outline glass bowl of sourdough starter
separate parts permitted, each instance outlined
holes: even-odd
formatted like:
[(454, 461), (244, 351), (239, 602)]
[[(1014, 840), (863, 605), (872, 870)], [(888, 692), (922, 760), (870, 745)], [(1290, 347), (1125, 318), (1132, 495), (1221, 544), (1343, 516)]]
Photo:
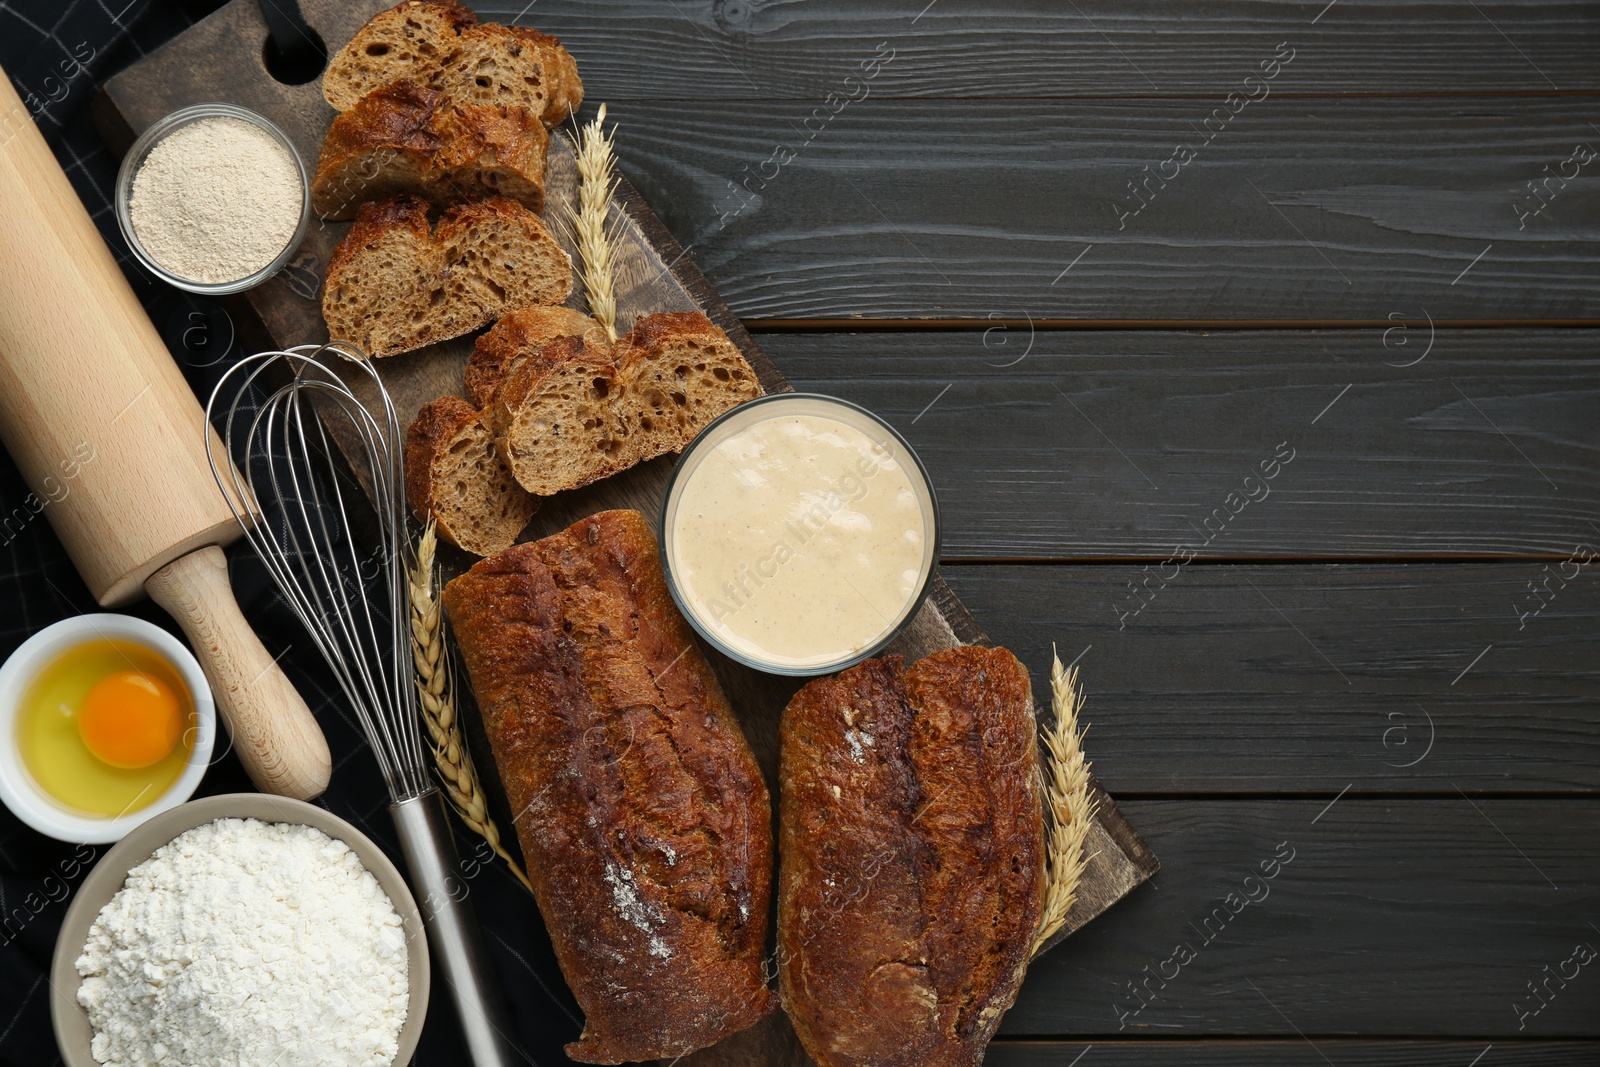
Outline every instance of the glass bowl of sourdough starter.
[(115, 209), (120, 230), (138, 261), (160, 279), (178, 288), (202, 295), (220, 295), (247, 290), (275, 275), (291, 260), (305, 237), (311, 217), (310, 184), (303, 161), (288, 136), (268, 118), (248, 109), (220, 102), (192, 105), (172, 112), (145, 129), (123, 158), (116, 184)]
[(915, 617), (931, 586), (939, 553), (940, 527), (936, 495), (924, 466), (905, 439), (877, 415), (852, 403), (821, 394), (787, 393), (765, 396), (736, 407), (709, 424), (683, 452), (666, 489), (658, 530), (664, 574), (671, 594), (691, 626), (715, 648), (736, 661), (769, 673), (806, 677), (831, 673), (881, 653)]

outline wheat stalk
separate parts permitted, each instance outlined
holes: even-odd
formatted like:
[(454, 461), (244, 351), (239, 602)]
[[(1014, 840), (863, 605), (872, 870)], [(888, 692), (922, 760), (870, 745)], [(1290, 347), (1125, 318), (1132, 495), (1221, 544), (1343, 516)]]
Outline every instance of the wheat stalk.
[(615, 187), (614, 125), (609, 135), (602, 129), (608, 108), (602, 103), (595, 119), (582, 127), (579, 136), (567, 135), (573, 149), (580, 180), (576, 209), (570, 200), (565, 206), (567, 221), (580, 255), (584, 284), (591, 315), (604, 326), (613, 342), (617, 339), (616, 318), (617, 312), (613, 269), (618, 228), (608, 225), (610, 200)]
[(1096, 809), (1089, 799), (1089, 762), (1085, 760), (1078, 720), (1083, 701), (1077, 682), (1077, 669), (1066, 670), (1053, 650), (1051, 686), (1054, 721), (1043, 733), (1044, 759), (1041, 770), (1047, 807), (1045, 902), (1029, 956), (1037, 954), (1062, 927), (1073, 904), (1081, 877), (1090, 857), (1085, 856), (1085, 843)]
[(481, 837), (497, 855), (504, 859), (514, 876), (532, 892), (527, 876), (503, 847), (497, 825), (488, 813), (484, 791), (464, 739), (454, 697), (453, 673), (445, 639), (441, 605), (437, 592), (434, 562), (437, 544), (434, 521), (429, 520), (417, 544), (409, 577), (410, 631), (416, 684), (438, 775), (448, 800), (466, 826)]

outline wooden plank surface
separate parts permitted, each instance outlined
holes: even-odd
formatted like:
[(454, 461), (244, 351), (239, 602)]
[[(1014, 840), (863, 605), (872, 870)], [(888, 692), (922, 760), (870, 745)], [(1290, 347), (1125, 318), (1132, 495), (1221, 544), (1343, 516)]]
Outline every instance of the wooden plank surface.
[[(1561, 968), (1579, 942), (1600, 949), (1600, 857), (1592, 846), (1600, 832), (1600, 803), (1569, 799), (1449, 798), (1394, 800), (1347, 796), (1332, 804), (1330, 795), (1291, 800), (1136, 800), (1122, 805), (1164, 860), (1158, 879), (1055, 952), (1036, 961), (1001, 1034), (1015, 1037), (1202, 1036), (1428, 1036), (1482, 1039), (1589, 1037), (1600, 1014), (1600, 958), (1576, 969), (1520, 1031), (1516, 1006), (1538, 1006), (1526, 984)], [(1169, 964), (1180, 942), (1189, 946), (1194, 958)], [(1141, 988), (1152, 977), (1143, 1009), (1128, 982)], [(1285, 841), (1294, 858), (1270, 866)], [(1260, 899), (1233, 910), (1227, 895)], [(1263, 881), (1262, 862), (1276, 875)]]
[[(1188, 565), (1164, 584), (1137, 566), (961, 566), (944, 568), (947, 579), (1002, 643), (1030, 663), (1045, 661), (1055, 641), (1064, 661), (1078, 658), (1086, 694), (1087, 751), (1100, 778), (1114, 794), (1317, 793), (1443, 793), (1490, 791), (1594, 794), (1600, 787), (1600, 739), (1595, 728), (1600, 677), (1600, 565), (1597, 560), (1564, 588), (1555, 576), (1544, 593), (1542, 565)], [(1520, 621), (1516, 613), (1542, 603), (1545, 609)]]
[[(264, 30), (254, 0), (238, 0), (108, 83), (100, 101), (100, 120), (110, 142), (120, 143), (172, 109), (204, 99), (219, 99), (253, 108), (282, 125), (309, 160), (332, 114), (314, 84), (282, 87), (267, 75), (254, 42)], [(613, 210), (613, 221), (622, 228), (623, 275), (642, 279), (637, 292), (624, 285), (621, 300), (653, 311), (699, 306), (737, 342), (768, 393), (788, 389), (786, 381), (652, 215), (648, 205), (624, 182)], [(282, 348), (325, 340), (315, 303), (324, 264), (344, 227), (315, 228), (289, 270), (254, 290), (235, 305), (240, 313), (255, 312), (255, 328)], [(1089, 858), (1075, 905), (1057, 942), (1109, 908), (1155, 872), (1158, 863), (1104, 792), (1098, 792), (1096, 822), (1088, 837)], [(737, 711), (775, 797), (779, 716), (801, 681), (763, 674), (732, 662), (708, 649), (707, 655)], [(599, 509), (633, 507), (655, 520), (671, 461), (644, 464), (553, 502), (536, 516), (523, 538), (540, 537)], [(470, 344), (463, 339), (375, 363), (404, 423), (428, 400), (457, 390)], [(986, 640), (979, 625), (941, 584), (889, 650), (912, 662), (937, 649)], [(753, 1049), (741, 1038), (730, 1058), (742, 1063), (804, 1062), (794, 1035), (781, 1028), (759, 1035), (765, 1046)], [(309, 19), (338, 48), (354, 11), (369, 13), (387, 5), (383, 0), (343, 6), (328, 1), (303, 5)], [(572, 169), (553, 151), (547, 191), (547, 219), (573, 191)], [(335, 428), (330, 431), (360, 478), (364, 478), (365, 453)], [(458, 552), (446, 559), (446, 576), (462, 571), (469, 561)], [(725, 1050), (715, 1050), (694, 1062), (723, 1062)], [(493, 758), (479, 758), (481, 767), (494, 768)]]
[(1344, 0), (1319, 18), (1325, 3), (1231, 0), (1184, 5), (1180, 18), (1161, 5), (1033, 0), (809, 0), (802, 4), (753, 0), (626, 0), (595, 4), (574, 0), (482, 0), (474, 5), (486, 17), (521, 20), (560, 37), (579, 58), (593, 100), (783, 98), (819, 101), (838, 86), (853, 49), (890, 41), (897, 56), (872, 85), (873, 96), (999, 97), (1193, 95), (1222, 96), (1286, 38), (1304, 51), (1285, 90), (1300, 93), (1544, 92), (1575, 91), (1600, 90), (1600, 71), (1592, 61), (1600, 39), (1600, 19), (1582, 2), (1489, 2), (1463, 7), (1388, 0)]
[[(1025, 323), (981, 331), (761, 334), (761, 340), (799, 388), (834, 393), (878, 410), (904, 433), (929, 467), (940, 495), (946, 559), (1141, 558), (1161, 561), (1188, 545), (1198, 558), (1483, 557), (1534, 555), (1564, 559), (1580, 541), (1600, 546), (1600, 370), (1593, 333), (1581, 330), (1432, 330), (1424, 323), (1371, 330), (1184, 332), (1154, 331), (1030, 331)], [(1260, 464), (1272, 462), (1283, 443), (1295, 458), (1262, 485)]]
[[(1543, 212), (1522, 219), (1528, 183), (1558, 172), (1580, 142), (1600, 152), (1594, 102), (1586, 97), (1268, 98), (1247, 106), (1213, 136), (1205, 126), (1213, 102), (1166, 98), (1030, 103), (984, 100), (892, 100), (868, 96), (809, 127), (806, 103), (691, 100), (617, 104), (618, 152), (626, 170), (740, 317), (749, 320), (1001, 318), (1080, 321), (1383, 321), (1392, 311), (1442, 321), (1600, 320), (1600, 159), (1565, 166), (1577, 178), (1551, 191)], [(1168, 164), (1181, 144), (1194, 151), (1192, 161)], [(1143, 209), (1128, 185), (1148, 180)]]
[(1098, 1040), (1092, 1043), (1080, 1041), (999, 1041), (992, 1043), (984, 1062), (989, 1067), (1071, 1067), (1078, 1061), (1085, 1067), (1325, 1067), (1330, 1062), (1342, 1067), (1473, 1067), (1475, 1060), (1482, 1067), (1593, 1067), (1600, 1055), (1592, 1042), (1501, 1041), (1495, 1042), (1410, 1040), (1382, 1042), (1343, 1038), (1290, 1039), (1241, 1040)]
[[(560, 34), (580, 60), (591, 104), (610, 101), (625, 169), (667, 224), (652, 237), (675, 256), (674, 234), (729, 299), (724, 328), (913, 321), (974, 327), (940, 332), (758, 332), (789, 381), (867, 403), (905, 431), (935, 474), (947, 527), (944, 606), (966, 599), (994, 637), (1038, 668), (1054, 640), (1083, 666), (1095, 769), (1165, 861), (1157, 880), (1036, 963), (986, 1062), (1011, 1067), (1256, 1064), (1458, 1067), (1600, 1064), (1592, 1036), (1600, 995), (1592, 964), (1517, 1029), (1527, 985), (1600, 936), (1594, 636), (1600, 607), (1592, 565), (1563, 585), (1560, 567), (1577, 544), (1600, 545), (1594, 345), (1585, 329), (1449, 329), (1451, 322), (1600, 322), (1600, 193), (1591, 163), (1534, 217), (1525, 186), (1583, 142), (1598, 148), (1600, 14), (1579, 3), (1217, 2), (1171, 14), (1145, 6), (961, 0), (652, 3), (485, 0), (479, 12)], [(1202, 123), (1285, 40), (1296, 52), (1270, 90), (1207, 141)], [(1263, 899), (1205, 938), (1206, 921), (1285, 840), (1296, 850)], [(780, 1021), (697, 1063), (800, 1063)], [(1296, 450), (1270, 490), (1200, 543), (1250, 472), (1286, 441)], [(1199, 152), (1137, 215), (1127, 188), (1183, 141)], [(1358, 330), (1051, 330), (1067, 324), (1368, 324)], [(1184, 938), (1199, 951), (1146, 1007), (1126, 986), (1158, 972)], [(866, 92), (818, 125), (816, 109), (885, 48)], [(579, 494), (544, 514), (545, 527), (606, 502)], [(780, 145), (796, 151), (774, 176), (753, 178)], [(1160, 567), (1185, 542), (1199, 550), (1190, 565)], [(647, 502), (665, 463), (633, 488)], [(519, 995), (537, 994), (510, 962)]]

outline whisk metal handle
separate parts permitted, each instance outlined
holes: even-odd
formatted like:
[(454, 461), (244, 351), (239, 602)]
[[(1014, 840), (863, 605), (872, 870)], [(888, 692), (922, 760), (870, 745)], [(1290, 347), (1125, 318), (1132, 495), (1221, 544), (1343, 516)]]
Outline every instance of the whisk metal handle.
[(479, 926), (458, 870), (457, 855), (442, 796), (436, 789), (391, 805), (390, 811), (398, 831), (413, 890), (429, 932), (431, 949), (451, 994), (464, 1033), (467, 1058), (476, 1067), (507, 1067), (532, 1060), (513, 1051), (500, 999), (483, 946)]

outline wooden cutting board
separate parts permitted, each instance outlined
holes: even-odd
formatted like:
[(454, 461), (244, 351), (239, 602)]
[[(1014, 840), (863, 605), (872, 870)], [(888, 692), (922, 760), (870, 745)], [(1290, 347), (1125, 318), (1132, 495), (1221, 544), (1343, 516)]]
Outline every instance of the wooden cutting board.
[[(334, 112), (321, 97), (320, 84), (282, 85), (266, 71), (262, 56), (268, 33), (255, 0), (235, 0), (106, 83), (94, 104), (96, 122), (112, 150), (119, 153), (146, 127), (175, 108), (206, 101), (224, 101), (251, 108), (278, 122), (294, 142), (310, 170)], [(792, 389), (631, 185), (623, 178), (612, 206), (613, 220), (622, 225), (623, 254), (619, 282), (619, 330), (644, 312), (700, 309), (740, 347), (768, 393)], [(277, 347), (326, 341), (318, 300), (324, 265), (348, 224), (317, 222), (287, 270), (229, 305), (242, 338)], [(1156, 858), (1097, 784), (1098, 815), (1088, 843), (1091, 858), (1066, 927), (1051, 945), (1090, 921), (1157, 871)], [(674, 457), (668, 456), (546, 503), (523, 534), (525, 540), (544, 536), (598, 510), (630, 506), (654, 520)], [(780, 678), (745, 668), (707, 650), (775, 793), (780, 712), (804, 680)], [(406, 424), (421, 405), (445, 393), (460, 393), (471, 337), (379, 361), (380, 373)], [(936, 577), (931, 595), (912, 624), (891, 649), (911, 662), (941, 648), (989, 641), (943, 580)], [(797, 1065), (809, 1063), (781, 1012), (766, 1023), (682, 1061), (686, 1064)], [(302, 0), (302, 11), (332, 51), (337, 49), (373, 14), (391, 5), (392, 0)], [(564, 136), (552, 136), (546, 218), (553, 221), (576, 184), (571, 155)], [(444, 562), (448, 578), (471, 564), (467, 555), (452, 550)], [(1041, 681), (1048, 664), (1030, 664)]]

